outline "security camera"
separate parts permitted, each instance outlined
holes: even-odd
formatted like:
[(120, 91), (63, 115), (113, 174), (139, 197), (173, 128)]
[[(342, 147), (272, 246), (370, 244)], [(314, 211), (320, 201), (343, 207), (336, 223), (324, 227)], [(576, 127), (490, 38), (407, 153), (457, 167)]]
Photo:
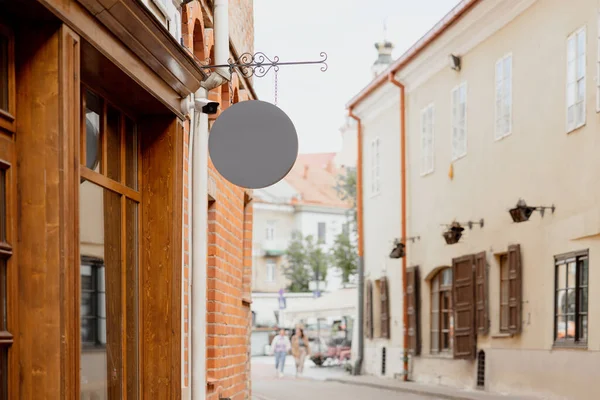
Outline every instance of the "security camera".
[(218, 108), (220, 104), (217, 102), (215, 102), (205, 98), (197, 98), (196, 100), (195, 98), (196, 107), (199, 108), (201, 107), (201, 111), (206, 114), (216, 114), (218, 110)]

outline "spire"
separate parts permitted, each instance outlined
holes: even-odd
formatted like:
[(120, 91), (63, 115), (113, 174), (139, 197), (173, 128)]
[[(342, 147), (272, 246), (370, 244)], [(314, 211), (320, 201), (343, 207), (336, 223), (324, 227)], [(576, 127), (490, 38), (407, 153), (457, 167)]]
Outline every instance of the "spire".
[(387, 40), (387, 24), (385, 19), (383, 25), (383, 41), (375, 43), (375, 47), (378, 52), (378, 57), (374, 63), (372, 67), (373, 76), (375, 77), (385, 70), (393, 61), (391, 55), (394, 48), (393, 44)]

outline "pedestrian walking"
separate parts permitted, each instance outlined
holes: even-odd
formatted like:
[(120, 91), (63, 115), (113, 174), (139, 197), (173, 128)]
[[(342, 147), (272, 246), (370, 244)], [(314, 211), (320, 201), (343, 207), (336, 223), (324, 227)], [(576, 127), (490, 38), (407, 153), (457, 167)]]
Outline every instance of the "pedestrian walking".
[(274, 352), (276, 369), (279, 377), (283, 376), (284, 369), (286, 356), (291, 348), (291, 344), (290, 339), (286, 335), (284, 329), (281, 329), (279, 333), (273, 340), (271, 346)]
[(310, 350), (308, 338), (304, 333), (303, 328), (297, 327), (295, 332), (292, 338), (291, 344), (292, 348), (292, 354), (295, 358), (296, 370), (296, 375), (297, 377), (302, 375), (305, 361), (306, 357), (310, 355)]

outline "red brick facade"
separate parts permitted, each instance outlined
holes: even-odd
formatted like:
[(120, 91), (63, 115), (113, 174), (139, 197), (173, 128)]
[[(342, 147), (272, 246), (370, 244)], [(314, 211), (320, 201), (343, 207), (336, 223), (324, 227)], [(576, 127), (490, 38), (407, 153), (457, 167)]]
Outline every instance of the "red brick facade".
[[(250, 399), (250, 350), (251, 312), (250, 308), (251, 276), (252, 218), (251, 193), (226, 181), (217, 173), (209, 159), (209, 195), (211, 199), (208, 208), (207, 299), (206, 373), (208, 400), (217, 400), (220, 396), (238, 400)], [(214, 59), (212, 20), (212, 10), (208, 8), (210, 1), (197, 1), (184, 6), (182, 32), (185, 46), (191, 50), (199, 60)], [(188, 387), (191, 379), (189, 372), (190, 355), (189, 350), (189, 307), (190, 303), (189, 282), (190, 255), (189, 248), (188, 153), (188, 129), (184, 146), (184, 203), (183, 328), (184, 387)], [(230, 2), (230, 32), (253, 36), (252, 0), (237, 0)], [(247, 100), (251, 91), (243, 85), (247, 83), (234, 74), (230, 85), (225, 85), (210, 92), (209, 97), (220, 102), (222, 112), (232, 103)], [(241, 46), (240, 52), (251, 51), (252, 37), (246, 37), (232, 42)], [(217, 116), (210, 116), (211, 124)]]

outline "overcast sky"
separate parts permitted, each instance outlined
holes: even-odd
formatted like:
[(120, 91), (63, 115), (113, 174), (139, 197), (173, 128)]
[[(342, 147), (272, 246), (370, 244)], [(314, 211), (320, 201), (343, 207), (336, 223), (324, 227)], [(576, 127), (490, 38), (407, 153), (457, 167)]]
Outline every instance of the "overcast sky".
[[(341, 148), (340, 128), (346, 115), (345, 104), (371, 80), (371, 67), (377, 56), (374, 43), (383, 39), (383, 24), (387, 21), (387, 37), (396, 47), (392, 55), (396, 59), (457, 4), (458, 0), (305, 0), (301, 1), (285, 0), (254, 0), (255, 24), (255, 51), (261, 51), (270, 57), (279, 56), (280, 62), (318, 60), (320, 51), (328, 54), (328, 70), (321, 73), (319, 65), (282, 66), (278, 73), (278, 106), (284, 110), (293, 121), (298, 133), (301, 153), (334, 152)], [(254, 78), (255, 88), (260, 100), (274, 102), (274, 74), (271, 70), (264, 78)]]

